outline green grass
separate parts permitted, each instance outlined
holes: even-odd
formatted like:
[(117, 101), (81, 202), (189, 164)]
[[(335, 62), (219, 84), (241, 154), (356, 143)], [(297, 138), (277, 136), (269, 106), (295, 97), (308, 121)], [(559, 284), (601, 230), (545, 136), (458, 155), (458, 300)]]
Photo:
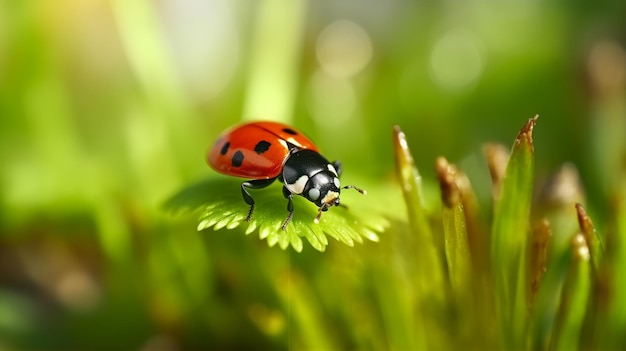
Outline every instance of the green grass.
[[(313, 224), (316, 208), (304, 200), (296, 202), (299, 211), (286, 231), (279, 229), (285, 217), (284, 200), (275, 187), (259, 192), (259, 205), (250, 224), (245, 223), (247, 208), (236, 191), (225, 193), (226, 188), (239, 189), (238, 180), (212, 179), (187, 187), (169, 201), (167, 207), (174, 210), (200, 209), (199, 229), (237, 229), (246, 234), (258, 231), (260, 239), (267, 239), (269, 246), (291, 247), (298, 252), (303, 250), (302, 237), (318, 251), (324, 251), (329, 244), (325, 234), (351, 246), (365, 238), (376, 242), (353, 254), (334, 251), (331, 256), (347, 256), (357, 260), (343, 268), (352, 275), (370, 274), (371, 280), (342, 282), (344, 293), (315, 303), (316, 307), (302, 301), (312, 299), (302, 289), (316, 289), (290, 273), (284, 282), (287, 290), (278, 296), (289, 304), (288, 315), (304, 348), (334, 349), (347, 342), (356, 342), (359, 349), (381, 344), (390, 349), (434, 349), (483, 348), (562, 350), (578, 349), (587, 328), (597, 328), (598, 301), (591, 300), (599, 282), (599, 272), (610, 268), (593, 225), (580, 204), (571, 212), (580, 225), (578, 231), (570, 233), (570, 243), (563, 251), (550, 251), (551, 237), (550, 223), (539, 213), (531, 214), (534, 154), (533, 133), (537, 117), (528, 120), (515, 139), (503, 173), (494, 177), (500, 184), (494, 184), (494, 212), (489, 223), (482, 223), (471, 185), (463, 172), (443, 158), (438, 159), (436, 165), (441, 195), (441, 210), (435, 218), (425, 210), (421, 177), (414, 164), (405, 135), (396, 126), (393, 135), (397, 175), (408, 215), (408, 223), (399, 223), (377, 205), (380, 201), (355, 201), (355, 207), (332, 209), (319, 224)], [(345, 311), (346, 324), (356, 322), (357, 313), (365, 315), (363, 323), (370, 328), (364, 335), (336, 334), (330, 339), (323, 333), (311, 333), (321, 327), (320, 313), (330, 307), (356, 303), (350, 299), (372, 289), (373, 303), (356, 302), (360, 309)], [(585, 347), (617, 347), (620, 335), (607, 335), (615, 342), (585, 343)], [(469, 227), (474, 228), (472, 235), (483, 239), (470, 247)], [(341, 278), (332, 271), (322, 281), (336, 281)], [(320, 286), (323, 296), (334, 289)], [(613, 318), (620, 319), (622, 314), (610, 312)], [(620, 304), (614, 298), (608, 304)]]

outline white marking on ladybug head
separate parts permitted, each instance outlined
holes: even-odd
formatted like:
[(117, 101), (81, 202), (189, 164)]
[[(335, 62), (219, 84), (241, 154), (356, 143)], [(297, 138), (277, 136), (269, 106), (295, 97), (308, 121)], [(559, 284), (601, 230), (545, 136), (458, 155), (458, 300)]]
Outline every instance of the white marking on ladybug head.
[(324, 197), (321, 202), (322, 204), (326, 204), (329, 206), (335, 205), (334, 204), (335, 200), (339, 197), (339, 192), (329, 191), (328, 191)]
[(293, 193), (294, 194), (302, 194), (307, 183), (309, 179), (310, 178), (306, 175), (301, 175), (295, 182), (291, 184), (286, 184), (287, 189)]
[(338, 176), (337, 172), (335, 168), (332, 164), (329, 163), (327, 166), (328, 170), (332, 172), (335, 176)]
[(335, 177), (336, 178), (333, 178), (334, 185), (338, 188), (340, 188), (340, 183), (339, 178)]
[(320, 190), (316, 188), (313, 188), (309, 190), (308, 194), (308, 198), (309, 200), (314, 202), (314, 201), (318, 200), (321, 194), (320, 195)]

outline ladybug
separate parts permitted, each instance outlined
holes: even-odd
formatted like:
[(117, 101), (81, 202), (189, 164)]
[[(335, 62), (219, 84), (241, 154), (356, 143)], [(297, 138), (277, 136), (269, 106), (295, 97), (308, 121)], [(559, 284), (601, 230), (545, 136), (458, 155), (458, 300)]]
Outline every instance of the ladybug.
[(340, 186), (339, 178), (342, 172), (340, 161), (330, 162), (320, 154), (314, 143), (302, 133), (287, 125), (275, 122), (250, 122), (230, 128), (222, 133), (207, 154), (207, 162), (214, 170), (227, 175), (250, 179), (241, 183), (241, 190), (244, 201), (250, 206), (246, 220), (250, 222), (254, 209), (255, 203), (248, 190), (267, 187), (277, 179), (283, 184), (282, 193), (288, 201), (287, 206), (288, 216), (280, 229), (284, 230), (293, 217), (294, 209), (292, 201), (294, 195), (300, 195), (318, 206), (318, 213), (314, 223), (318, 223), (322, 213), (331, 207), (340, 205), (340, 189), (354, 189), (365, 195), (365, 191), (353, 185)]

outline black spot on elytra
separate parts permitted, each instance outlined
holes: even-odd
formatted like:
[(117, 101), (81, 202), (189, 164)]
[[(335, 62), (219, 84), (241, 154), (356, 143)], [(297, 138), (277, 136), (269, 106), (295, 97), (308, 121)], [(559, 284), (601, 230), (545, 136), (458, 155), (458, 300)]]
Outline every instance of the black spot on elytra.
[(225, 155), (227, 152), (230, 146), (230, 142), (226, 142), (222, 147), (220, 151), (221, 156), (222, 155)]
[(243, 153), (240, 151), (236, 151), (231, 160), (231, 163), (233, 167), (240, 167), (243, 161), (244, 157)]
[(299, 134), (294, 130), (289, 128), (284, 128), (281, 130), (286, 133), (291, 135), (295, 135)]
[(264, 140), (262, 140), (258, 142), (255, 147), (254, 150), (257, 154), (261, 154), (265, 152), (270, 148), (271, 144), (271, 143)]

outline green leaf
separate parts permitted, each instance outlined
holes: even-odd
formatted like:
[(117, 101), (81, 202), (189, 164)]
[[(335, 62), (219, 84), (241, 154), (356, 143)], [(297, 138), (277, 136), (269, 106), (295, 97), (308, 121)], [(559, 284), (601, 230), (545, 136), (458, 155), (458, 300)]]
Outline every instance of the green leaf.
[(318, 211), (317, 207), (301, 197), (294, 197), (294, 206), (295, 210), (293, 218), (285, 230), (280, 229), (288, 214), (287, 201), (282, 195), (281, 186), (278, 182), (264, 189), (250, 191), (256, 203), (254, 212), (250, 222), (246, 222), (249, 206), (241, 199), (240, 180), (233, 178), (222, 177), (208, 179), (184, 188), (166, 202), (165, 208), (172, 212), (191, 211), (200, 211), (200, 217), (197, 229), (201, 231), (210, 228), (215, 230), (226, 229), (245, 228), (245, 235), (258, 231), (260, 239), (266, 239), (270, 247), (277, 245), (283, 249), (292, 246), (298, 253), (303, 250), (303, 237), (318, 251), (324, 251), (328, 243), (327, 235), (352, 247), (356, 243), (362, 243), (364, 239), (378, 242), (380, 233), (390, 224), (386, 217), (375, 207), (376, 203), (370, 205), (370, 201), (364, 201), (361, 194), (347, 190), (342, 193), (342, 206), (334, 207), (323, 213), (319, 223), (313, 223)]
[(493, 271), (499, 317), (505, 337), (506, 348), (511, 349), (523, 348), (527, 317), (527, 298), (528, 292), (527, 271), (528, 267), (527, 249), (530, 208), (532, 190), (533, 164), (533, 148), (532, 133), (538, 116), (529, 119), (516, 138), (507, 166), (501, 189), (500, 196), (495, 205), (492, 232), (492, 242), (491, 251), (492, 265), (497, 268)]

